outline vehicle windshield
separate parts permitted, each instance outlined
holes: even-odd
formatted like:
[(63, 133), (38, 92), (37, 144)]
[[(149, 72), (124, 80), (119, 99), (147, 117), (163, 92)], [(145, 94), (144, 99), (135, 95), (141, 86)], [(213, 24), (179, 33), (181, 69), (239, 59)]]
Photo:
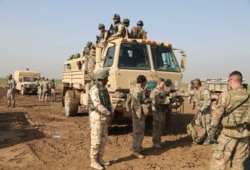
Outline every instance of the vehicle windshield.
[(160, 71), (176, 72), (180, 72), (181, 71), (177, 61), (171, 48), (166, 47), (162, 46), (151, 46), (151, 50), (153, 59), (154, 65), (155, 70)]
[(146, 45), (140, 44), (134, 44), (122, 43), (120, 47), (119, 59), (118, 64), (118, 68), (123, 69), (144, 70), (149, 70), (150, 68), (149, 59)]
[(23, 81), (26, 82), (36, 82), (37, 80), (37, 78), (33, 77), (23, 77)]

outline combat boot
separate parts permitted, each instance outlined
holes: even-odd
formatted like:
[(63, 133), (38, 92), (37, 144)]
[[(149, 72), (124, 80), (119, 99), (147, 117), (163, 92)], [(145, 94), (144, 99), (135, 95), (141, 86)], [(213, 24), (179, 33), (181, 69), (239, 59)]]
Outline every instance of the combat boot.
[(152, 145), (154, 146), (152, 147), (158, 148), (159, 149), (163, 147), (159, 144), (157, 143), (156, 143)]
[(108, 162), (107, 162), (102, 159), (102, 156), (99, 156), (98, 158), (98, 162), (103, 166), (109, 166), (110, 164), (109, 160)]
[(91, 165), (90, 166), (95, 169), (98, 170), (103, 170), (103, 167), (99, 164), (95, 158), (92, 158), (91, 161)]

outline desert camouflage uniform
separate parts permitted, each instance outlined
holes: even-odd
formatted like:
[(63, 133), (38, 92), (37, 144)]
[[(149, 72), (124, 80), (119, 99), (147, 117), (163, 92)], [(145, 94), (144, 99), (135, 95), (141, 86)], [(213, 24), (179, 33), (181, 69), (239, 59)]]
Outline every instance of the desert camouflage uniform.
[(136, 26), (132, 28), (131, 31), (130, 36), (131, 38), (140, 39), (147, 39), (146, 33), (144, 29), (140, 26)]
[(194, 93), (194, 88), (192, 84), (190, 83), (188, 86), (188, 96), (189, 94), (188, 99), (188, 103), (191, 103)]
[(43, 79), (41, 83), (41, 90), (42, 88), (41, 92), (42, 94), (41, 101), (46, 102), (48, 97), (48, 91), (49, 87), (48, 82), (47, 80)]
[(100, 33), (97, 46), (103, 48), (104, 48), (106, 41), (108, 38), (108, 32), (106, 29), (105, 31)]
[(10, 107), (12, 103), (12, 107), (15, 107), (15, 93), (16, 83), (14, 79), (8, 79), (7, 86), (7, 90), (8, 88), (7, 93), (7, 99), (8, 105), (6, 106)]
[(109, 117), (113, 109), (110, 101), (110, 97), (107, 88), (100, 83), (99, 82), (95, 82), (95, 83), (91, 88), (89, 94), (89, 108), (90, 108), (89, 112), (90, 118), (91, 138), (91, 142), (90, 157), (93, 159), (101, 159), (104, 153), (105, 146), (107, 142), (108, 136), (108, 125)]
[(145, 94), (145, 90), (139, 86), (137, 85), (133, 91), (132, 94), (131, 106), (132, 112), (133, 129), (133, 133), (132, 148), (133, 152), (140, 152), (142, 148), (142, 144), (144, 136), (145, 124), (145, 114), (143, 110), (142, 105), (145, 101), (146, 99)]
[(56, 86), (57, 86), (55, 81), (53, 79), (50, 84), (51, 93), (52, 101), (56, 101), (56, 90), (55, 92)]
[(42, 101), (42, 80), (40, 80), (42, 79), (38, 80), (38, 95), (39, 101)]
[(113, 34), (109, 37), (115, 37), (124, 38), (126, 34), (125, 26), (121, 23), (120, 22), (116, 24), (115, 24), (114, 28), (115, 26), (114, 30), (115, 28), (114, 33), (115, 34)]
[(87, 64), (87, 71), (92, 81), (93, 80), (94, 82), (95, 78), (95, 74), (94, 71), (96, 63), (96, 59), (95, 50), (93, 49), (92, 48), (89, 57), (88, 55)]
[(232, 122), (229, 120), (233, 120), (233, 123), (241, 124), (242, 115), (249, 112), (250, 103), (250, 99), (241, 106), (235, 110), (227, 116), (223, 117), (223, 113), (235, 107), (241, 103), (247, 98), (249, 94), (247, 91), (240, 87), (241, 88), (232, 89), (227, 92), (223, 93), (220, 97), (218, 103), (213, 111), (213, 114), (211, 124), (211, 128), (216, 130), (221, 122), (222, 124), (222, 129), (217, 141), (219, 142), (214, 145), (211, 163), (210, 170), (222, 170), (226, 169), (227, 163), (230, 162), (230, 168), (236, 170), (241, 170), (246, 169), (243, 165), (245, 160), (249, 157), (249, 141), (250, 131), (243, 127), (237, 126), (239, 127), (226, 127), (225, 122)]
[(205, 128), (205, 129), (207, 133), (208, 138), (210, 138), (210, 131), (211, 113), (211, 94), (209, 90), (210, 89), (204, 88), (202, 85), (201, 88), (198, 90), (195, 89), (194, 96), (194, 100), (197, 111), (199, 112), (195, 121), (195, 124), (201, 127)]
[(164, 132), (165, 128), (166, 116), (168, 109), (169, 99), (166, 95), (164, 91), (164, 90), (161, 89), (156, 87), (156, 88), (153, 89), (150, 94), (150, 98), (152, 99), (153, 115), (153, 126), (152, 139), (154, 144), (161, 144), (161, 137)]

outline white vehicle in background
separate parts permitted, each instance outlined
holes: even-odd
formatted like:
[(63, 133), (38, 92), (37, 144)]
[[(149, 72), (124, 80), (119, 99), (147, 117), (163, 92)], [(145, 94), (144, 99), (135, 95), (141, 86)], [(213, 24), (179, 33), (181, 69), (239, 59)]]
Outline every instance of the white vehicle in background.
[(37, 81), (40, 77), (40, 72), (27, 70), (16, 70), (14, 73), (14, 79), (16, 82), (16, 90), (20, 92), (21, 95), (26, 95), (24, 94), (32, 93), (36, 94), (37, 92)]

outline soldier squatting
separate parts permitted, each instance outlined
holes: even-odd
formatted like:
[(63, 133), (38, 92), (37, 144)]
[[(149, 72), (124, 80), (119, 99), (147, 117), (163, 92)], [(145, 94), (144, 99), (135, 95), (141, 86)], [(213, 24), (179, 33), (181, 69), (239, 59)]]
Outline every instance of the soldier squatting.
[[(229, 107), (228, 103), (234, 102), (239, 103), (243, 101), (247, 96), (248, 93), (243, 91), (240, 85), (242, 80), (242, 74), (236, 71), (230, 74), (229, 79), (229, 83), (234, 80), (236, 85), (234, 86), (230, 84), (231, 90), (227, 93), (232, 94), (239, 95), (239, 98), (231, 96), (229, 100), (225, 98), (228, 94), (222, 95), (216, 107), (216, 109), (212, 110), (211, 105), (211, 93), (207, 88), (203, 87), (199, 79), (191, 80), (188, 101), (190, 104), (193, 96), (193, 109), (196, 109), (196, 115), (191, 124), (202, 128), (204, 132), (201, 136), (193, 136), (194, 132), (188, 127), (189, 132), (192, 136), (194, 141), (199, 144), (207, 145), (215, 143), (211, 165), (211, 170), (224, 169), (227, 162), (231, 161), (232, 168), (243, 169), (243, 162), (247, 157), (249, 153), (247, 148), (249, 144), (249, 139), (250, 133), (248, 129), (242, 126), (239, 132), (237, 127), (230, 127), (230, 131), (227, 127), (222, 126), (222, 130), (219, 136), (219, 122), (223, 114)], [(94, 74), (95, 60), (95, 46), (92, 42), (88, 42), (82, 54), (88, 57), (88, 73), (94, 82), (97, 80), (101, 82), (98, 86), (95, 82), (91, 89), (94, 88), (100, 92), (105, 94), (106, 98), (102, 100), (100, 93), (98, 98), (94, 92), (90, 89), (90, 98), (92, 98), (92, 103), (96, 106), (95, 101), (100, 102), (104, 110), (98, 112), (105, 117), (101, 119), (100, 125), (103, 126), (101, 132), (105, 138), (101, 138), (96, 136), (91, 136), (91, 149), (90, 153), (91, 161), (91, 167), (97, 169), (103, 169), (103, 167), (111, 164), (102, 160), (105, 144), (107, 140), (107, 122), (113, 114), (113, 110), (106, 100), (110, 100), (108, 94), (105, 89), (103, 81), (109, 74), (104, 72), (105, 76), (100, 76), (100, 71), (97, 71), (96, 75)], [(137, 84), (131, 95), (131, 103), (130, 107), (132, 114), (133, 127), (132, 146), (132, 155), (138, 158), (142, 158), (146, 157), (142, 153), (143, 149), (142, 144), (145, 128), (145, 117), (148, 113), (147, 106), (148, 99), (145, 95), (146, 91), (145, 88), (147, 81), (146, 77), (143, 75), (139, 75), (136, 80)], [(172, 96), (167, 97), (163, 90), (164, 88), (164, 79), (159, 77), (157, 86), (151, 91), (150, 96), (153, 113), (153, 128), (152, 139), (153, 147), (157, 148), (161, 148), (166, 144), (161, 142), (161, 137), (164, 132), (167, 108)], [(123, 19), (122, 24), (119, 14), (114, 14), (113, 20), (115, 25), (111, 25), (109, 30), (105, 30), (105, 25), (101, 23), (97, 26), (101, 33), (97, 38), (96, 42), (99, 47), (104, 47), (108, 38), (130, 38), (147, 39), (146, 33), (143, 28), (143, 23), (140, 19), (137, 23), (137, 26), (132, 28), (130, 33), (128, 29), (130, 22), (128, 18)], [(237, 116), (241, 118), (245, 116), (249, 118), (245, 120), (248, 126), (250, 121), (248, 110), (250, 104), (250, 100), (243, 105), (245, 106), (233, 111), (237, 112)], [(230, 151), (222, 150), (217, 150), (222, 146), (229, 147)], [(95, 127), (93, 122), (91, 124), (91, 131), (101, 128)], [(238, 110), (246, 111), (248, 115), (241, 115)], [(90, 121), (92, 122), (92, 116), (94, 112), (90, 110)], [(240, 156), (243, 151), (245, 156)], [(218, 136), (218, 142), (216, 140), (216, 136)], [(218, 117), (214, 116), (215, 112)], [(226, 142), (230, 142), (227, 146)], [(234, 116), (234, 113), (229, 114)], [(231, 106), (236, 105), (232, 103)]]

